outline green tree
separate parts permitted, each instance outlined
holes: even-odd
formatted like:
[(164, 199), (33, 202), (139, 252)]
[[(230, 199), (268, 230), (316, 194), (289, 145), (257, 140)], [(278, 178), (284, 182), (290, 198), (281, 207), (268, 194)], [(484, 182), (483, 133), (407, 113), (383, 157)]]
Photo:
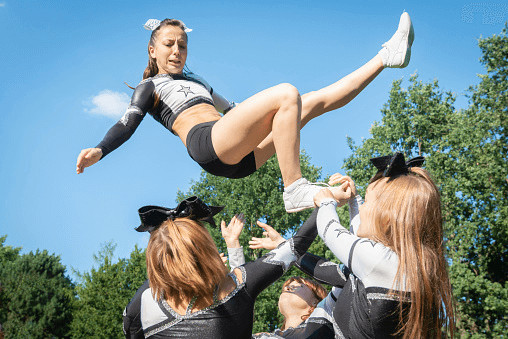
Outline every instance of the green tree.
[(460, 335), (464, 337), (491, 337), (508, 333), (506, 314), (508, 300), (506, 256), (508, 241), (508, 182), (506, 125), (508, 101), (507, 92), (508, 40), (505, 27), (501, 35), (479, 40), (483, 55), (481, 61), (487, 68), (487, 75), (481, 75), (481, 83), (471, 89), (469, 109), (457, 111), (453, 106), (455, 99), (451, 93), (441, 91), (437, 81), (425, 84), (412, 75), (408, 89), (401, 88), (401, 81), (394, 81), (387, 104), (382, 108), (382, 121), (374, 123), (371, 132), (372, 137), (365, 140), (357, 147), (350, 138), (349, 145), (354, 154), (346, 159), (344, 167), (364, 192), (368, 180), (375, 171), (368, 161), (371, 157), (388, 154), (396, 150), (403, 151), (407, 157), (423, 154), (427, 157), (425, 165), (433, 176), (441, 190), (447, 254), (450, 264), (450, 275), (457, 306), (457, 324)]
[[(256, 225), (256, 220), (261, 220), (272, 226), (280, 233), (287, 238), (291, 237), (310, 214), (310, 210), (289, 214), (285, 211), (282, 198), (283, 186), (282, 178), (276, 157), (274, 156), (256, 172), (248, 177), (241, 179), (228, 179), (214, 176), (202, 171), (200, 179), (192, 183), (188, 193), (178, 192), (178, 200), (195, 194), (208, 204), (225, 206), (223, 212), (216, 217), (216, 222), (219, 226), (221, 218), (227, 222), (237, 213), (243, 212), (246, 217), (246, 224), (239, 241), (244, 248), (247, 261), (253, 260), (265, 253), (262, 251), (249, 249), (248, 242), (252, 236), (262, 237), (262, 229)], [(280, 279), (260, 294), (256, 301), (255, 310), (254, 333), (268, 330), (272, 331), (281, 324), (281, 317), (278, 311), (278, 301), (283, 282), (291, 276), (304, 274), (293, 267)], [(311, 165), (309, 157), (303, 151), (300, 157), (302, 173), (304, 177), (311, 181), (317, 181), (321, 174), (321, 169)], [(308, 251), (325, 257), (332, 258), (331, 253), (321, 240), (316, 240)], [(220, 229), (207, 226), (220, 252), (226, 252), (226, 247), (221, 235)], [(341, 209), (341, 216), (347, 220), (347, 209)]]
[[(49, 254), (46, 250), (33, 252), (19, 256), (19, 248), (15, 249), (1, 245), (0, 256), (2, 263), (0, 267), (2, 290), (2, 326), (6, 338), (27, 338), (68, 337), (69, 327), (72, 317), (72, 306), (74, 299), (73, 285), (71, 281), (65, 274), (65, 267), (60, 262), (60, 257), (53, 254)], [(5, 236), (0, 240), (3, 244)]]
[(7, 236), (2, 236), (0, 239), (0, 339), (3, 334), (2, 327), (7, 319), (8, 312), (9, 296), (5, 290), (5, 278), (7, 275), (6, 268), (8, 264), (12, 262), (18, 258), (21, 248), (14, 248), (11, 246), (5, 246), (4, 244)]
[(106, 243), (94, 258), (98, 268), (92, 268), (90, 272), (79, 274), (81, 282), (75, 287), (79, 299), (76, 303), (73, 321), (71, 325), (72, 337), (79, 338), (99, 337), (104, 338), (122, 338), (122, 314), (125, 307), (138, 289), (146, 279), (145, 253), (136, 246), (130, 255), (130, 259), (120, 259), (116, 262), (112, 261), (116, 244)]
[(452, 133), (447, 141), (450, 148), (448, 160), (442, 155), (440, 160), (453, 175), (452, 186), (447, 190), (443, 200), (447, 212), (446, 219), (450, 230), (448, 246), (453, 264), (450, 270), (452, 276), (454, 289), (459, 301), (458, 306), (459, 313), (458, 324), (462, 335), (474, 337), (505, 335), (508, 331), (507, 310), (508, 306), (507, 265), (508, 233), (508, 144), (507, 140), (508, 98), (508, 48), (507, 25), (500, 34), (478, 40), (482, 53), (481, 63), (486, 66), (487, 73), (480, 76), (480, 84), (470, 89), (470, 107), (458, 114)]

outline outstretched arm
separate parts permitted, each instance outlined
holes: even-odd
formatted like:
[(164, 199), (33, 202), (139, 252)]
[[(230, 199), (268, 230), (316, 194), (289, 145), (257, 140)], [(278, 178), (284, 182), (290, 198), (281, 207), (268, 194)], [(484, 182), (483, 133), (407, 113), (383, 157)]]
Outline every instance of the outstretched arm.
[(317, 235), (316, 221), (317, 211), (316, 209), (303, 225), (299, 229), (295, 235), (290, 239), (281, 243), (278, 247), (265, 255), (252, 262), (248, 262), (243, 267), (245, 275), (245, 283), (247, 291), (254, 300), (259, 293), (283, 275), (296, 260), (305, 253), (310, 245)]
[[(390, 288), (398, 266), (396, 254), (390, 249), (382, 244), (367, 238), (359, 237), (353, 234), (341, 225), (336, 210), (336, 202), (331, 193), (326, 188), (315, 195), (315, 203), (319, 206), (317, 220), (317, 226), (319, 235), (335, 256), (357, 277), (363, 281), (366, 286), (369, 282), (370, 274), (375, 271), (376, 273), (375, 277), (379, 286)], [(380, 281), (383, 285), (379, 285)]]
[(311, 276), (316, 280), (321, 283), (322, 283), (341, 288), (345, 285), (347, 278), (341, 270), (339, 265), (316, 255), (309, 253), (307, 253), (301, 257), (297, 260), (296, 265), (301, 271)]
[(241, 213), (234, 216), (227, 227), (224, 220), (221, 221), (221, 232), (224, 239), (226, 243), (231, 270), (244, 264), (245, 264), (245, 257), (243, 252), (243, 248), (240, 244), (239, 239), (241, 233), (244, 226), (245, 220), (243, 213)]
[[(332, 262), (313, 254), (307, 252), (296, 261), (295, 264), (301, 271), (311, 276), (318, 281), (332, 286), (343, 287), (347, 279), (341, 270), (338, 264)], [(284, 241), (284, 238), (274, 229), (270, 226), (264, 223), (258, 221), (258, 225), (264, 229), (263, 238), (257, 238), (253, 237), (249, 242), (250, 248), (257, 249), (262, 248), (270, 250), (274, 249)]]
[(135, 90), (131, 100), (131, 103), (123, 117), (117, 123), (111, 127), (101, 142), (94, 148), (88, 148), (81, 151), (78, 157), (75, 171), (79, 174), (83, 172), (85, 168), (94, 164), (121, 145), (131, 137), (141, 122), (148, 111), (153, 108), (154, 102), (154, 86), (152, 82), (148, 81), (140, 84)]
[(357, 234), (357, 231), (360, 224), (359, 210), (359, 206), (363, 204), (363, 200), (361, 196), (357, 194), (357, 192), (354, 181), (348, 176), (344, 176), (339, 173), (336, 173), (330, 176), (329, 183), (331, 185), (342, 184), (347, 183), (351, 189), (351, 197), (348, 201), (350, 218), (350, 230), (353, 234)]
[(264, 229), (263, 236), (265, 237), (261, 238), (252, 237), (248, 244), (251, 249), (261, 249), (261, 248), (265, 249), (272, 250), (278, 247), (281, 243), (286, 240), (274, 229), (270, 225), (257, 221), (258, 226)]

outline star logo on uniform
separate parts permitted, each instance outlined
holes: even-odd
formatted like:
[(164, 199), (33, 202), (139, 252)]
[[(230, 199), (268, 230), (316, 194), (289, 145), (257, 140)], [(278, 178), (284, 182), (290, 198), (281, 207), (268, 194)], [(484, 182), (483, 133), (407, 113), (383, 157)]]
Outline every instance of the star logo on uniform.
[(341, 234), (345, 233), (348, 234), (352, 234), (349, 231), (343, 228), (335, 228), (334, 231), (338, 233), (337, 234), (336, 237), (338, 238)]
[(185, 95), (186, 98), (189, 93), (194, 94), (195, 94), (195, 93), (191, 91), (190, 87), (185, 86), (181, 85), (180, 84), (181, 89), (176, 92), (183, 92)]

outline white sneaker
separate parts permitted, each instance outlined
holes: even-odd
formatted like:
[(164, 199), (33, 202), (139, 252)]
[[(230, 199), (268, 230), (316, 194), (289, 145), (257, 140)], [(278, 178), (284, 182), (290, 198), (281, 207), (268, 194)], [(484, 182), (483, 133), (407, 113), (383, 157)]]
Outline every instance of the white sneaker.
[(308, 182), (305, 178), (301, 178), (297, 180), (284, 190), (283, 194), (283, 198), (286, 211), (290, 213), (301, 211), (310, 208), (314, 207), (314, 198), (315, 194), (319, 192), (324, 186), (330, 186), (324, 183), (312, 183)]
[(390, 40), (389, 40), (382, 45), (383, 47), (378, 54), (380, 55), (383, 61), (383, 65), (386, 67), (397, 68), (405, 68), (409, 63), (411, 55), (411, 46), (414, 40), (414, 29), (409, 15), (407, 12), (403, 12), (400, 18), (399, 25), (397, 30)]

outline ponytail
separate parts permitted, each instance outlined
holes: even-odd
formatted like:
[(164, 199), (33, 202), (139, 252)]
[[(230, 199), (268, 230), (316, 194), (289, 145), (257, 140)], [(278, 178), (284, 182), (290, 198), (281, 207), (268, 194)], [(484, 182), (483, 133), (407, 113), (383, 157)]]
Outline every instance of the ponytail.
[(149, 58), (148, 65), (144, 71), (143, 76), (143, 80), (155, 76), (159, 72), (156, 60), (149, 55)]

